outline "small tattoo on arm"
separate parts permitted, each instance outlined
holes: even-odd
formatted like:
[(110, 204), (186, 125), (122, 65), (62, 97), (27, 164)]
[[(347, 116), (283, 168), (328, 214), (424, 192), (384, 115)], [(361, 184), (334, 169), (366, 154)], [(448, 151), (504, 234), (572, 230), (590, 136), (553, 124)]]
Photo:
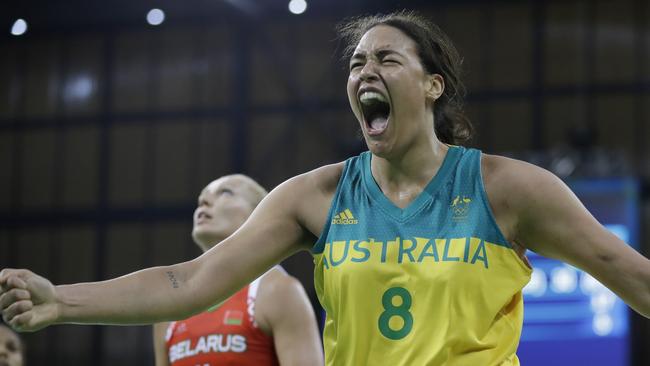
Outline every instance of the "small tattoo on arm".
[(173, 288), (179, 288), (179, 284), (173, 272), (172, 271), (168, 271), (166, 272), (169, 279), (172, 284)]

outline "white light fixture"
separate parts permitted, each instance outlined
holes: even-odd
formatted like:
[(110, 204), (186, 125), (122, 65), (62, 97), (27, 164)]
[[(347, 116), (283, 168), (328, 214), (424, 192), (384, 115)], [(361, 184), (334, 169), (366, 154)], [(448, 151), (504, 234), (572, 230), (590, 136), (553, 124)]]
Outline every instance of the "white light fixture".
[(85, 101), (94, 94), (95, 86), (95, 82), (90, 76), (81, 74), (72, 77), (67, 80), (65, 84), (63, 96), (67, 103), (80, 103)]
[(291, 0), (288, 5), (289, 11), (292, 13), (297, 15), (305, 12), (307, 8), (307, 2), (304, 0)]
[(552, 270), (550, 275), (551, 281), (551, 289), (555, 292), (561, 294), (566, 294), (571, 293), (576, 290), (578, 284), (577, 271), (569, 266), (560, 266), (562, 267), (557, 267)]
[(161, 9), (155, 8), (149, 11), (146, 18), (147, 18), (147, 22), (151, 25), (155, 26), (159, 25), (164, 22), (165, 18), (165, 14)]
[(27, 22), (23, 19), (19, 19), (14, 22), (14, 23), (12, 27), (11, 32), (12, 35), (19, 36), (23, 34), (27, 31), (28, 25), (27, 27)]
[(608, 314), (600, 314), (595, 316), (592, 323), (592, 328), (595, 334), (602, 337), (610, 335), (614, 329), (614, 322), (612, 317)]

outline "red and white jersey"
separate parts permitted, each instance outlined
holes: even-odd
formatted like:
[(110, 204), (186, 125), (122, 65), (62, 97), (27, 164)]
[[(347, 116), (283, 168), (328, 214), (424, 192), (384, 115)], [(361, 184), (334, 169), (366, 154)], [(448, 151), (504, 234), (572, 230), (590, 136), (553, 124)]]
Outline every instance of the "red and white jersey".
[(223, 303), (205, 312), (185, 320), (173, 322), (169, 325), (165, 337), (169, 360), (171, 366), (202, 366), (235, 365), (239, 366), (254, 365), (279, 365), (272, 338), (264, 333), (257, 325), (255, 321), (255, 300), (261, 277), (245, 287)]

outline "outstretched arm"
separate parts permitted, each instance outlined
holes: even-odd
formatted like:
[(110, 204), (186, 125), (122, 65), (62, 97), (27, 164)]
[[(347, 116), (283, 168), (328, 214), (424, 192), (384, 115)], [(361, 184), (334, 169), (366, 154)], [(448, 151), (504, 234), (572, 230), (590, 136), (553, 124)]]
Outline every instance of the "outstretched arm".
[(0, 272), (0, 303), (4, 320), (17, 330), (34, 331), (54, 323), (133, 324), (143, 324), (185, 318), (223, 300), (280, 261), (299, 250), (309, 234), (301, 224), (298, 208), (309, 204), (314, 189), (308, 178), (309, 173), (286, 181), (267, 196), (243, 226), (233, 235), (199, 257), (191, 261), (169, 266), (150, 268), (107, 281), (59, 286), (53, 286), (49, 281), (26, 270), (5, 269)]
[(506, 205), (511, 207), (516, 218), (513, 222), (512, 239), (519, 244), (542, 255), (566, 262), (589, 273), (624, 300), (632, 308), (645, 317), (650, 317), (650, 261), (605, 228), (591, 215), (578, 199), (561, 180), (549, 172), (533, 165), (504, 158), (501, 162), (501, 186), (507, 193), (500, 195), (505, 197)]

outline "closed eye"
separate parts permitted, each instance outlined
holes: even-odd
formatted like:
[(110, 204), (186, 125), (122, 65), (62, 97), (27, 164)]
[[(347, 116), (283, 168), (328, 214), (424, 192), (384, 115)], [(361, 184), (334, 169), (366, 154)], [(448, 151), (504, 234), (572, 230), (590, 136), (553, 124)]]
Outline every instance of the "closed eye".
[(352, 70), (358, 67), (362, 67), (363, 65), (363, 64), (359, 62), (355, 62), (350, 65), (350, 70)]
[(234, 193), (231, 189), (225, 188), (223, 188), (218, 191), (219, 196), (220, 195), (226, 194), (229, 195), (233, 195)]

